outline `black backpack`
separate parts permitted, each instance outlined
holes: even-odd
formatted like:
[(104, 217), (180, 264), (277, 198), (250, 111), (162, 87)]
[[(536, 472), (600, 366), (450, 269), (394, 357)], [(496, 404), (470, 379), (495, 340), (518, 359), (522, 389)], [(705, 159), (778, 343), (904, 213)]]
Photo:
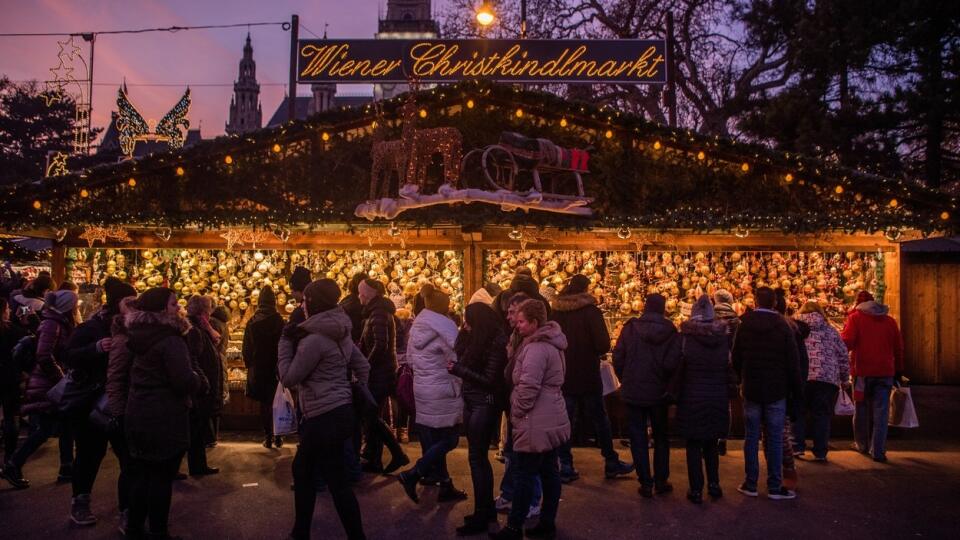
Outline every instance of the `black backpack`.
[(21, 371), (28, 374), (33, 371), (36, 364), (37, 339), (35, 335), (30, 334), (21, 338), (12, 349), (11, 358), (14, 366)]

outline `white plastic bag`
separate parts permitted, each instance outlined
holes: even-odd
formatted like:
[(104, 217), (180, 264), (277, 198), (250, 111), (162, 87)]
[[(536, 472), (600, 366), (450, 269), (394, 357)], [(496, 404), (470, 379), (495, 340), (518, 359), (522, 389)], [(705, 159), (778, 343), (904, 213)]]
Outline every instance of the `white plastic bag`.
[(855, 414), (855, 405), (849, 394), (842, 388), (841, 388), (838, 395), (835, 406), (834, 414), (840, 416), (851, 416)]
[(891, 390), (888, 425), (903, 428), (918, 428), (919, 424), (911, 393), (910, 388), (901, 386), (896, 386)]
[(297, 432), (297, 425), (295, 408), (292, 396), (289, 390), (285, 389), (279, 382), (273, 402), (273, 434), (276, 436), (294, 434)]
[(617, 391), (621, 385), (612, 363), (606, 359), (600, 362), (600, 372), (603, 388), (602, 393), (605, 396)]

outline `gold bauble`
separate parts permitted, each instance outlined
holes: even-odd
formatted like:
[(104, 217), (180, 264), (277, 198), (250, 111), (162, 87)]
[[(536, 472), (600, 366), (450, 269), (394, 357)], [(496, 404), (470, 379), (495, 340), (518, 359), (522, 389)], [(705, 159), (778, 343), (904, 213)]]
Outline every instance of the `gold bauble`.
[(142, 250), (144, 251), (140, 254), (144, 259), (148, 261), (154, 258), (154, 253), (150, 250)]

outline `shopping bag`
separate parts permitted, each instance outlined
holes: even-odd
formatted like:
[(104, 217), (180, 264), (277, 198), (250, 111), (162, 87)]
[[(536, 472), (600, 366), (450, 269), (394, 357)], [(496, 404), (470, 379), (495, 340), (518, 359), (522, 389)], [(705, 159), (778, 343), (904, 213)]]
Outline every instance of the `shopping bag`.
[(289, 390), (285, 389), (279, 382), (278, 384), (273, 403), (273, 434), (276, 436), (294, 434), (297, 432), (297, 425), (295, 407), (292, 396)]
[(855, 414), (855, 405), (851, 397), (845, 390), (841, 388), (835, 404), (834, 414), (838, 416), (851, 416)]
[(908, 428), (915, 428), (920, 427), (909, 387), (894, 387), (891, 391), (888, 424), (893, 427)]
[(617, 376), (612, 362), (606, 360), (600, 361), (600, 372), (603, 390), (603, 395), (605, 396), (617, 391), (620, 388), (621, 384)]

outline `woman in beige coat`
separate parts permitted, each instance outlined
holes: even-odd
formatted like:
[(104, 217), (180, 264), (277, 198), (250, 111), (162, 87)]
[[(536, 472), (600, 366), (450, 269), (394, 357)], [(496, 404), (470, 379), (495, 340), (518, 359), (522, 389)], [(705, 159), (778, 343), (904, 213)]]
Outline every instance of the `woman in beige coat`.
[(564, 351), (567, 346), (567, 339), (556, 322), (548, 322), (546, 307), (541, 301), (532, 299), (522, 303), (518, 310), (516, 329), (522, 339), (512, 358), (507, 375), (513, 383), (510, 414), (513, 433), (513, 448), (518, 460), (517, 486), (507, 525), (493, 538), (502, 539), (522, 539), (524, 534), (522, 530), (532, 499), (535, 479), (540, 477), (543, 488), (542, 509), (539, 524), (525, 532), (530, 537), (554, 538), (556, 532), (555, 522), (561, 491), (557, 449), (570, 439), (570, 425), (561, 389), (565, 375)]

